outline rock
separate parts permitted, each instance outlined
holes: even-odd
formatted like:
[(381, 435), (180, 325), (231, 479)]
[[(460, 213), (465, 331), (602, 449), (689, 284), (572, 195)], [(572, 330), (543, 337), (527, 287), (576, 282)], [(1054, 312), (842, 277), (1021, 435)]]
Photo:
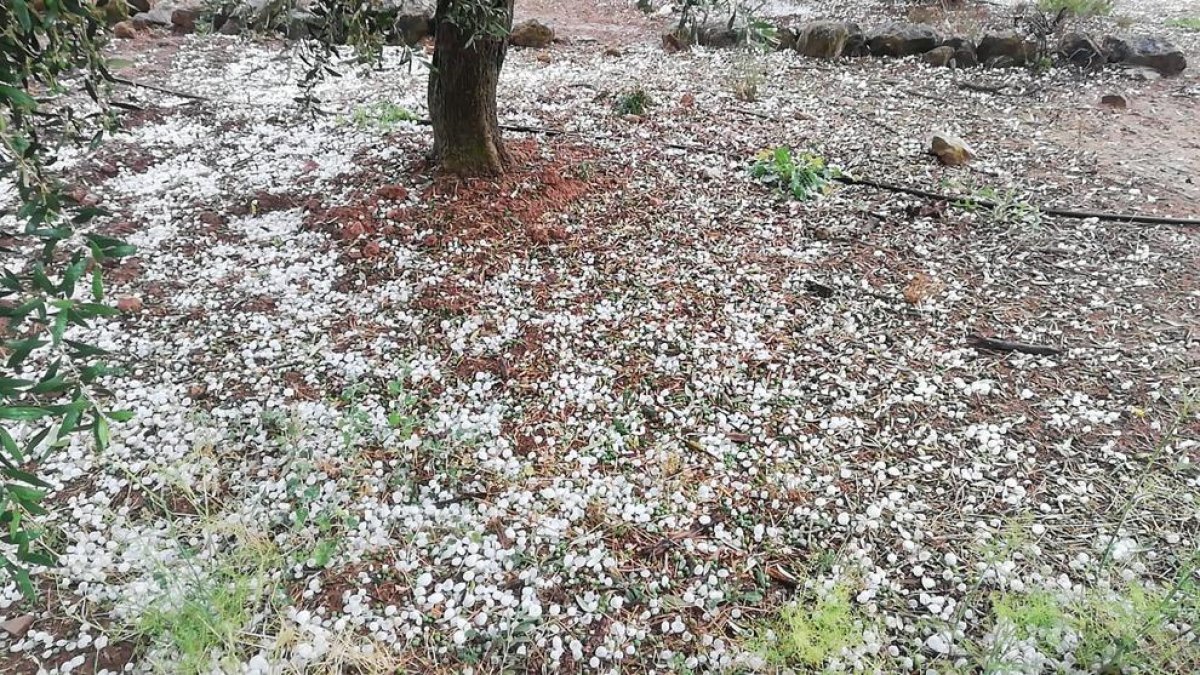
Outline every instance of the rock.
[(1106, 94), (1101, 97), (1100, 101), (1100, 105), (1114, 110), (1125, 110), (1128, 106), (1128, 101), (1124, 96), (1117, 94)]
[(934, 29), (926, 25), (902, 23), (891, 23), (877, 31), (868, 39), (868, 47), (871, 55), (886, 57), (901, 57), (922, 54), (939, 46), (940, 38)]
[(125, 0), (125, 4), (132, 10), (139, 12), (150, 12), (153, 4), (148, 0)]
[(510, 44), (517, 47), (538, 48), (544, 48), (550, 45), (554, 38), (554, 30), (536, 20), (531, 19), (523, 22), (513, 28), (510, 37)]
[(1074, 65), (1086, 68), (1098, 67), (1107, 63), (1107, 57), (1100, 45), (1087, 34), (1078, 32), (1071, 32), (1063, 35), (1059, 42), (1058, 53)]
[(223, 22), (217, 30), (218, 34), (229, 36), (233, 36), (240, 35), (244, 29), (241, 20), (237, 18), (229, 18)]
[(675, 53), (689, 49), (692, 43), (692, 36), (686, 31), (678, 28), (662, 34), (662, 44), (665, 51), (669, 53)]
[(991, 67), (1017, 66), (1026, 64), (1034, 54), (1035, 47), (1014, 31), (1007, 31), (999, 33), (988, 34), (983, 37), (977, 46), (976, 53), (980, 62)]
[(790, 28), (785, 26), (779, 26), (776, 30), (776, 44), (775, 46), (777, 51), (783, 51), (796, 48), (797, 40), (797, 32)]
[(1164, 77), (1178, 75), (1186, 69), (1186, 59), (1183, 53), (1171, 43), (1165, 39), (1149, 36), (1138, 36), (1130, 39), (1127, 43), (1128, 50), (1121, 62), (1128, 65), (1151, 68)]
[(432, 14), (416, 13), (402, 13), (397, 15), (392, 24), (392, 34), (395, 38), (397, 43), (409, 46), (413, 46), (432, 34)]
[(956, 136), (940, 131), (933, 134), (930, 141), (930, 153), (938, 157), (942, 164), (949, 166), (962, 166), (975, 156), (974, 151), (966, 143)]
[(1128, 43), (1125, 40), (1109, 35), (1103, 37), (1101, 41), (1101, 48), (1109, 63), (1118, 63), (1124, 61), (1127, 57), (1130, 51)]
[(954, 47), (947, 45), (943, 45), (927, 52), (921, 57), (924, 62), (935, 67), (947, 67), (951, 65), (954, 60), (956, 52)]
[(862, 30), (856, 23), (847, 23), (846, 26), (850, 32), (843, 50), (843, 56), (856, 58), (870, 56), (871, 53), (866, 34)]
[(135, 296), (120, 297), (116, 302), (116, 308), (123, 313), (136, 313), (141, 311), (143, 307), (143, 301), (139, 298)]
[(955, 65), (959, 68), (973, 68), (979, 65), (977, 54), (973, 45), (968, 44), (956, 49), (954, 57)]
[(621, 57), (623, 54), (619, 48), (610, 46), (604, 50), (603, 54), (608, 57), (612, 57), (614, 58)]
[(172, 18), (173, 11), (170, 7), (160, 6), (154, 8), (148, 12), (137, 13), (132, 19), (134, 26), (140, 29), (155, 26), (163, 27), (172, 25), (171, 17)]
[(722, 22), (720, 23), (709, 23), (702, 26), (697, 30), (696, 41), (699, 45), (712, 48), (729, 48), (736, 47), (744, 42), (744, 33)]
[(171, 23), (175, 32), (183, 34), (195, 33), (196, 22), (199, 17), (199, 11), (195, 9), (185, 8), (179, 8), (171, 11)]
[(113, 33), (116, 38), (123, 39), (132, 39), (136, 38), (138, 32), (132, 21), (128, 20), (120, 22), (113, 26)]
[(0, 628), (16, 639), (22, 639), (28, 632), (34, 621), (34, 617), (30, 614), (24, 614), (0, 623)]
[(798, 33), (796, 41), (796, 50), (802, 55), (814, 58), (830, 59), (837, 58), (841, 56), (849, 38), (850, 32), (847, 26), (841, 23), (828, 21), (818, 21), (806, 25)]

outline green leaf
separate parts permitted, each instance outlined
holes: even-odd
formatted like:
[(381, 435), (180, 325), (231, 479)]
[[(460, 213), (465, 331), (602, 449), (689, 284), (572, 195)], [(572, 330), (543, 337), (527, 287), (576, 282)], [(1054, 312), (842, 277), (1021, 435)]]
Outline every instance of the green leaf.
[(5, 476), (14, 480), (18, 480), (34, 486), (46, 489), (50, 489), (52, 486), (34, 475), (30, 473), (14, 468), (5, 468), (0, 470)]
[(31, 421), (54, 415), (54, 412), (50, 409), (45, 407), (25, 406), (0, 406), (0, 419), (23, 421)]
[(118, 422), (126, 422), (130, 420), (134, 417), (133, 411), (123, 410), (107, 412), (107, 416), (111, 419)]
[(95, 425), (93, 428), (95, 441), (98, 449), (103, 450), (109, 445), (110, 437), (109, 424), (103, 415), (97, 414), (95, 420)]
[(32, 97), (20, 89), (7, 85), (0, 85), (0, 100), (7, 99), (8, 104), (15, 109), (27, 112), (34, 111), (37, 107), (37, 103)]
[(102, 273), (99, 264), (93, 269), (92, 282), (92, 292), (93, 300), (97, 302), (103, 301), (104, 297), (104, 289)]
[(28, 338), (23, 340), (8, 342), (6, 346), (13, 351), (7, 363), (8, 368), (15, 368), (21, 364), (29, 355), (33, 350), (49, 344), (48, 342), (34, 338)]

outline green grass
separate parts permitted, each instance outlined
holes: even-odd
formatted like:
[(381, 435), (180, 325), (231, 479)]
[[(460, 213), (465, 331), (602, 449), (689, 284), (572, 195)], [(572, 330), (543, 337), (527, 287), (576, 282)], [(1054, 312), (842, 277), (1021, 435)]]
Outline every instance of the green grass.
[(1106, 16), (1110, 14), (1113, 8), (1113, 0), (1038, 0), (1038, 8), (1045, 12), (1056, 13), (1065, 10), (1069, 14), (1079, 17)]
[(243, 542), (208, 573), (200, 572), (201, 561), (195, 561), (191, 570), (180, 574), (159, 576), (162, 593), (147, 606), (133, 626), (134, 632), (143, 640), (171, 655), (170, 664), (160, 664), (166, 671), (186, 675), (201, 675), (213, 671), (214, 665), (232, 668), (242, 661), (246, 649), (255, 643), (256, 622), (260, 621), (264, 610), (274, 603), (277, 586), (271, 572), (283, 568), (283, 559), (274, 545), (265, 540)]
[(836, 658), (845, 648), (862, 640), (862, 631), (857, 625), (848, 584), (837, 584), (824, 596), (797, 601), (783, 607), (776, 618), (753, 642), (751, 648), (774, 667), (800, 667), (803, 672), (821, 671), (831, 658)]
[(638, 88), (621, 94), (618, 98), (615, 105), (615, 110), (618, 114), (625, 115), (644, 115), (650, 106), (655, 104), (647, 92), (643, 88)]
[(1200, 31), (1200, 17), (1187, 17), (1168, 21), (1168, 25), (1190, 31)]
[(382, 101), (355, 108), (350, 119), (356, 126), (367, 128), (373, 128), (388, 130), (400, 123), (418, 121), (419, 117), (410, 110), (387, 101)]

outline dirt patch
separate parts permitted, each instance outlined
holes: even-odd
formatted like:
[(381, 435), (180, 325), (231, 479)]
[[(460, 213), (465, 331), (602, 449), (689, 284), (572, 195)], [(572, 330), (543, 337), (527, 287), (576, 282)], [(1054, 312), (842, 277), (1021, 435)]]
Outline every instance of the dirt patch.
[(536, 19), (552, 27), (555, 31), (557, 39), (568, 41), (597, 41), (608, 45), (625, 46), (657, 41), (664, 23), (663, 19), (645, 14), (629, 3), (607, 0), (591, 3), (569, 3), (558, 0), (528, 0), (516, 4), (515, 21), (519, 22), (529, 19)]
[(1196, 217), (1200, 193), (1200, 128), (1195, 123), (1196, 104), (1193, 98), (1178, 96), (1179, 82), (1164, 80), (1154, 83), (1140, 94), (1129, 96), (1128, 109), (1118, 110), (1099, 105), (1102, 92), (1088, 92), (1095, 98), (1081, 101), (1077, 109), (1052, 127), (1052, 139), (1066, 146), (1077, 147), (1095, 154), (1095, 169), (1098, 175), (1111, 178), (1118, 186), (1143, 182), (1153, 185), (1158, 199), (1155, 210), (1180, 216)]

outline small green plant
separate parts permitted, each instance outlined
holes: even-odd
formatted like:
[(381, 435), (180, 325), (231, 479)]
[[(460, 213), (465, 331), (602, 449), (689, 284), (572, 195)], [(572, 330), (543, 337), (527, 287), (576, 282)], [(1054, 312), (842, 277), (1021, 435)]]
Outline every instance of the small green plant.
[(389, 130), (401, 122), (411, 122), (418, 121), (419, 117), (409, 109), (403, 107), (387, 101), (381, 101), (355, 108), (351, 116), (351, 121), (357, 126), (364, 128), (374, 128), (384, 130)]
[(655, 104), (647, 92), (640, 87), (622, 94), (617, 99), (615, 106), (615, 111), (621, 115), (636, 115), (640, 116), (645, 114), (648, 108)]
[(1190, 31), (1200, 31), (1200, 17), (1186, 17), (1168, 21), (1168, 25)]
[(801, 667), (803, 672), (819, 672), (831, 658), (838, 656), (842, 650), (861, 639), (861, 632), (857, 627), (848, 584), (837, 584), (822, 596), (805, 598), (786, 605), (764, 633), (755, 640), (752, 648), (770, 664), (777, 667)]
[(790, 147), (781, 146), (771, 150), (764, 150), (757, 155), (750, 171), (752, 177), (766, 184), (771, 185), (799, 200), (809, 200), (830, 192), (833, 182), (843, 175), (839, 168), (828, 165), (822, 157), (808, 153), (794, 154)]
[(1057, 14), (1064, 11), (1068, 14), (1079, 17), (1106, 16), (1111, 13), (1113, 6), (1113, 0), (1038, 0), (1038, 8), (1044, 12)]
[(192, 675), (214, 672), (214, 665), (224, 670), (243, 660), (243, 651), (255, 644), (255, 623), (278, 612), (267, 611), (278, 601), (273, 574), (283, 568), (283, 560), (275, 546), (265, 539), (255, 538), (241, 542), (236, 552), (219, 561), (212, 572), (202, 572), (200, 558), (194, 559), (192, 569), (181, 572), (159, 574), (162, 594), (145, 608), (133, 628), (140, 637), (171, 654), (172, 662), (160, 665), (164, 671)]

